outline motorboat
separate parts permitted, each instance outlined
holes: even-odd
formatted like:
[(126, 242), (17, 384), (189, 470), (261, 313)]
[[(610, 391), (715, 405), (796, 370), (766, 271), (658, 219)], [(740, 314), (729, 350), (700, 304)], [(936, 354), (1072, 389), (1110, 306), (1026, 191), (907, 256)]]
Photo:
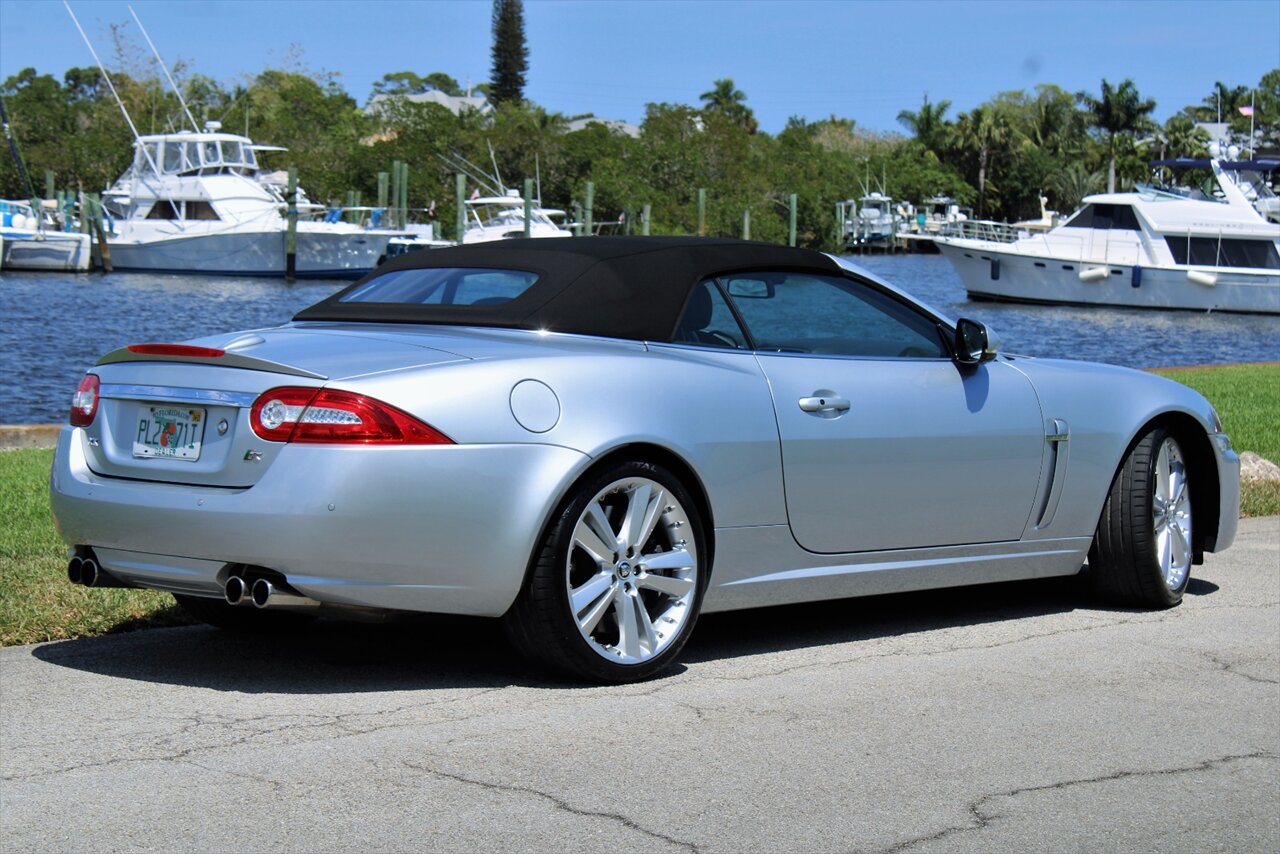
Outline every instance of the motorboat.
[(28, 202), (0, 200), (0, 269), (76, 272), (88, 271), (91, 263), (90, 236), (76, 231), (64, 230), (52, 213), (42, 207), (38, 210)]
[(889, 247), (894, 240), (899, 219), (894, 209), (892, 198), (878, 191), (870, 191), (857, 200), (851, 199), (842, 204), (847, 213), (844, 219), (844, 243), (849, 248)]
[[(132, 165), (102, 196), (110, 230), (107, 241), (116, 270), (272, 276), (285, 275), (289, 203), (276, 176), (260, 169), (256, 151), (281, 149), (257, 145), (248, 137), (222, 132), (215, 121), (202, 130), (138, 136)], [(370, 271), (384, 254), (391, 239), (411, 232), (342, 221), (301, 193), (292, 201), (298, 214), (296, 230), (295, 276), (354, 278)]]
[[(467, 227), (460, 242), (468, 244), (525, 237), (525, 201), (516, 190), (508, 190), (506, 195), (477, 197), (467, 201)], [(529, 210), (528, 236), (534, 238), (558, 238), (574, 236), (572, 232), (556, 224), (555, 217), (564, 217), (565, 211), (557, 209), (544, 208), (538, 203), (533, 203)]]
[(940, 235), (934, 242), (955, 268), (971, 298), (1027, 302), (1280, 314), (1280, 225), (1263, 214), (1277, 206), (1263, 176), (1280, 165), (1278, 161), (1236, 160), (1238, 148), (1224, 152), (1215, 147), (1207, 159), (1156, 162), (1152, 165), (1204, 170), (1208, 177), (1200, 190), (1141, 183), (1133, 191), (1086, 196), (1081, 208), (1056, 227), (1040, 234), (1010, 227), (1005, 240), (967, 230), (961, 235)]

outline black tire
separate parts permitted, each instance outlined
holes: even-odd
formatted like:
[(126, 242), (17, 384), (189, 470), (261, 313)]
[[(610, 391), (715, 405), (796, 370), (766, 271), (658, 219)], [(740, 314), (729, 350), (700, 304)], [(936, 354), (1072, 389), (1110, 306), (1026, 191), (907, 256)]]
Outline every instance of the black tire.
[[(556, 514), (542, 543), (535, 550), (524, 588), (503, 621), (512, 643), (529, 659), (571, 677), (599, 683), (624, 683), (645, 680), (673, 663), (694, 629), (710, 573), (710, 554), (698, 508), (688, 490), (667, 470), (650, 462), (630, 461), (607, 467), (580, 482)], [(590, 527), (584, 516), (595, 503), (614, 531), (625, 533), (626, 508), (643, 500), (654, 510), (651, 534), (641, 536), (633, 551), (618, 551), (599, 561), (576, 539), (580, 522)], [(606, 584), (591, 601), (595, 622), (571, 605), (570, 591)], [(689, 563), (689, 568), (660, 568), (647, 563), (664, 555), (668, 563)], [(675, 589), (658, 591), (651, 584)]]
[(187, 595), (173, 594), (179, 606), (189, 615), (199, 621), (221, 629), (240, 632), (261, 633), (285, 632), (302, 628), (314, 621), (315, 616), (293, 612), (268, 610), (245, 606), (232, 606), (224, 600)]
[[(1164, 429), (1156, 428), (1143, 436), (1128, 455), (1111, 486), (1089, 554), (1087, 578), (1094, 593), (1112, 604), (1158, 609), (1170, 608), (1179, 604), (1189, 581), (1193, 555), (1190, 507), (1190, 483), (1184, 456), (1176, 439)], [(1159, 494), (1161, 461), (1168, 469), (1174, 457), (1182, 472), (1179, 500), (1171, 502), (1186, 511), (1180, 515), (1161, 512), (1159, 508), (1168, 503)], [(1185, 543), (1185, 555), (1177, 548), (1168, 548), (1169, 539)]]

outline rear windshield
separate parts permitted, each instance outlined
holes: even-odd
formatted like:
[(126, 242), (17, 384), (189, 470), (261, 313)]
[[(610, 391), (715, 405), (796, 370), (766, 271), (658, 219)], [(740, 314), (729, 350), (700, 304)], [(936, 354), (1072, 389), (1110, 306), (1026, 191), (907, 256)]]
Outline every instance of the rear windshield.
[(340, 302), (427, 305), (497, 305), (511, 301), (525, 292), (539, 278), (534, 273), (516, 270), (481, 268), (424, 268), (392, 271), (373, 278), (362, 286), (341, 297)]

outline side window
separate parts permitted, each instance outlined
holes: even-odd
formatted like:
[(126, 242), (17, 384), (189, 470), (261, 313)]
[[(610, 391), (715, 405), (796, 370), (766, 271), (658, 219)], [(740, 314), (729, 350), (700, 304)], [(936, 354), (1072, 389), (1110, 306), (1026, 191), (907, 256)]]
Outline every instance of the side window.
[(720, 281), (747, 326), (758, 350), (765, 351), (885, 358), (947, 358), (935, 321), (869, 286), (850, 279), (804, 273), (771, 272), (724, 275)]
[(747, 345), (745, 336), (731, 310), (713, 281), (703, 281), (694, 288), (673, 337), (673, 342), (731, 349), (745, 349)]

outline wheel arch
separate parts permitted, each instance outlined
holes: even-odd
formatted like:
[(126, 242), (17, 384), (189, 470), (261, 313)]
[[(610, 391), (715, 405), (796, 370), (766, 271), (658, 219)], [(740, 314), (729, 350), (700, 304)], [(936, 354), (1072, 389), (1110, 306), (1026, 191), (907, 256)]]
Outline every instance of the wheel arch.
[[(566, 481), (541, 526), (536, 544), (544, 542), (549, 532), (559, 519), (578, 484), (608, 466), (630, 460), (654, 463), (668, 469), (691, 494), (702, 523), (706, 549), (706, 564), (708, 581), (713, 571), (715, 550), (714, 520), (709, 497), (704, 483), (690, 463), (678, 454), (665, 447), (652, 443), (636, 442), (615, 447), (600, 455), (573, 477)], [(522, 586), (527, 583), (537, 561), (538, 547), (534, 548), (526, 565)]]
[(1176, 440), (1186, 456), (1186, 461), (1191, 472), (1191, 480), (1193, 565), (1203, 564), (1204, 551), (1212, 549), (1217, 538), (1220, 521), (1221, 488), (1216, 458), (1210, 438), (1197, 418), (1187, 412), (1172, 410), (1154, 415), (1134, 433), (1116, 465), (1114, 477), (1118, 476), (1127, 459), (1141, 439), (1154, 429), (1164, 429)]

